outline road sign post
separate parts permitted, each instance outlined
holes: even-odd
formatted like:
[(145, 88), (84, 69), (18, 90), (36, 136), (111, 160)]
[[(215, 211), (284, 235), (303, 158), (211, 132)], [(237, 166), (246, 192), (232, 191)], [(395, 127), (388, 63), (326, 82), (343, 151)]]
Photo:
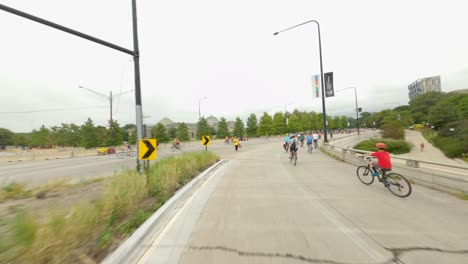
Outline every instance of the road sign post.
[(206, 146), (205, 147), (205, 152), (207, 152), (207, 146), (211, 144), (210, 136), (209, 135), (205, 135), (203, 136), (202, 137), (202, 145)]
[(157, 140), (155, 139), (143, 139), (139, 141), (139, 160), (155, 160), (157, 155)]

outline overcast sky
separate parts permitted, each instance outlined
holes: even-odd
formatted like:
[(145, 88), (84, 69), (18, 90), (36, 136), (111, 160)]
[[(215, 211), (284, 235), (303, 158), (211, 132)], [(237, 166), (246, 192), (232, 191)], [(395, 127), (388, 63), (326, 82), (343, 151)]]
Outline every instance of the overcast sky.
[[(313, 23), (273, 36), (275, 32), (312, 19), (319, 20), (321, 27), (324, 72), (334, 72), (335, 90), (353, 86), (357, 87), (359, 105), (365, 111), (377, 111), (409, 103), (407, 85), (419, 78), (436, 75), (441, 75), (443, 91), (468, 88), (468, 21), (466, 1), (386, 1), (240, 0), (234, 1), (212, 0), (175, 0), (169, 1), (139, 0), (138, 5), (144, 123), (154, 124), (164, 117), (177, 121), (196, 122), (198, 118), (198, 103), (200, 98), (208, 97), (200, 103), (202, 115), (226, 116), (231, 121), (239, 114), (245, 120), (248, 114), (298, 109), (321, 112), (321, 100), (313, 95), (312, 75), (320, 74), (317, 29)], [(132, 58), (128, 55), (5, 12), (0, 10), (0, 88), (0, 126), (16, 132), (28, 132), (43, 125), (48, 127), (65, 123), (82, 124), (90, 116), (97, 125), (105, 125), (109, 117), (109, 104), (106, 98), (77, 87), (81, 85), (104, 94), (119, 93), (134, 89)], [(130, 0), (86, 0), (74, 1), (52, 0), (0, 0), (0, 3), (38, 16), (133, 50)], [(353, 89), (347, 89), (326, 100), (327, 114), (352, 116), (355, 106)], [(114, 99), (114, 117), (120, 124), (135, 123), (135, 99), (133, 91)], [(53, 110), (57, 111), (22, 113), (14, 112)]]

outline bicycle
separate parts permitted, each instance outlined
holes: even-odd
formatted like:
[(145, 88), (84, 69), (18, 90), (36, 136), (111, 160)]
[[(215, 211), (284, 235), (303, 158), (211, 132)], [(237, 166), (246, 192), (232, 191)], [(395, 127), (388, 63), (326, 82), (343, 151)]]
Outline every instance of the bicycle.
[(127, 156), (134, 157), (135, 157), (137, 153), (136, 152), (135, 150), (129, 150), (127, 151), (123, 150), (118, 152), (117, 151), (116, 156), (120, 159), (122, 159)]
[(310, 153), (312, 153), (313, 149), (313, 145), (311, 144), (307, 144), (309, 154)]
[(318, 140), (314, 140), (314, 144), (313, 142), (314, 146), (314, 148), (317, 149), (318, 147)]
[(172, 144), (171, 149), (171, 151), (175, 152), (177, 150), (182, 151), (182, 145), (178, 144), (180, 145)]
[(283, 149), (287, 152), (289, 151), (289, 143), (284, 143), (283, 145)]
[(295, 151), (291, 151), (291, 156), (289, 158), (291, 163), (294, 159), (294, 166), (296, 166), (297, 162), (297, 150)]
[[(377, 176), (372, 176), (372, 170), (369, 165), (365, 166), (358, 166), (357, 171), (356, 169), (357, 176), (362, 183), (368, 185), (372, 184), (374, 181), (374, 177), (378, 178), (379, 182), (382, 182), (387, 189), (393, 194), (397, 196), (402, 198), (407, 197), (411, 194), (412, 188), (410, 182), (403, 176), (399, 174), (391, 172), (387, 174), (389, 170), (378, 168), (375, 170), (380, 174)], [(365, 158), (366, 161), (370, 161), (369, 159)]]

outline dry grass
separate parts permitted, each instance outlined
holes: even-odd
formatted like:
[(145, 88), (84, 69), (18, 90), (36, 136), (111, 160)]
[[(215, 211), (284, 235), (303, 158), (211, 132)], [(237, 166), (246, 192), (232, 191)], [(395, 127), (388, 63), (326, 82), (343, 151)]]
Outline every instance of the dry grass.
[[(202, 170), (219, 160), (215, 154), (203, 153), (190, 153), (168, 158), (157, 162), (151, 167), (147, 175), (138, 173), (134, 171), (128, 171), (118, 174), (110, 180), (103, 197), (91, 202), (85, 202), (74, 207), (67, 212), (52, 213), (44, 222), (33, 218), (30, 213), (22, 209), (18, 211), (13, 222), (5, 224), (9, 230), (0, 236), (0, 263), (81, 263), (85, 260), (93, 259), (100, 262), (108, 250), (115, 246), (142, 223), (163, 203), (178, 189)], [(47, 190), (64, 186), (57, 183), (56, 185), (49, 185)]]

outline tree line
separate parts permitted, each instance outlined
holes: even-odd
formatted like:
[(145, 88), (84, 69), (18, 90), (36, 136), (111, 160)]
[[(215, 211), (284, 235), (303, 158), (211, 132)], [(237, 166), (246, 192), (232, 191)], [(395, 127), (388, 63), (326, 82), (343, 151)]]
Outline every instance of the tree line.
[[(416, 127), (433, 127), (439, 138), (452, 137), (450, 145), (459, 145), (461, 153), (467, 153), (468, 131), (468, 94), (430, 92), (421, 95), (410, 101), (408, 105), (399, 106), (393, 109), (386, 109), (376, 113), (364, 112), (360, 113), (359, 119), (345, 116), (327, 116), (327, 126), (329, 130), (353, 128), (379, 128), (383, 126), (394, 128), (395, 134), (394, 138), (404, 137), (403, 128)], [(90, 117), (83, 125), (65, 124), (48, 128), (44, 126), (29, 133), (14, 133), (4, 128), (0, 128), (0, 147), (12, 145), (37, 147), (44, 146), (69, 146), (90, 148), (104, 146), (115, 146), (120, 145), (125, 141), (135, 145), (136, 137), (136, 127), (133, 123), (121, 127), (117, 121), (109, 122), (109, 127), (95, 126)], [(196, 138), (200, 140), (203, 135), (213, 135), (220, 139), (229, 136), (245, 136), (252, 137), (259, 136), (280, 135), (290, 133), (321, 130), (324, 126), (322, 113), (295, 110), (292, 112), (277, 112), (272, 115), (265, 112), (259, 117), (253, 113), (248, 116), (246, 124), (239, 116), (235, 118), (233, 131), (229, 131), (227, 119), (222, 116), (216, 128), (210, 126), (205, 117), (200, 118), (196, 125)], [(184, 142), (190, 140), (189, 130), (187, 124), (181, 123), (176, 127), (166, 128), (162, 123), (158, 123), (152, 128), (150, 136), (163, 143), (168, 142), (177, 137)]]

